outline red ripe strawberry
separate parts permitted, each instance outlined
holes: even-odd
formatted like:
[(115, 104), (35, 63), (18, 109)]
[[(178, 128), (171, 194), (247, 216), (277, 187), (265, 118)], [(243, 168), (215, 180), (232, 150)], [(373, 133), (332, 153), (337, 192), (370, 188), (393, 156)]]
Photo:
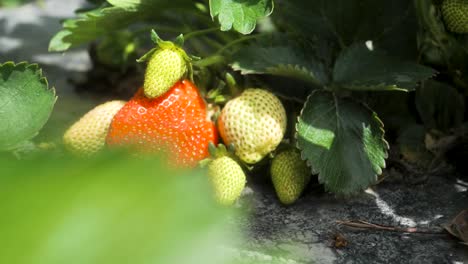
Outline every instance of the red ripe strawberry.
[(195, 85), (187, 80), (176, 83), (168, 92), (158, 98), (152, 99), (145, 97), (143, 90), (139, 90), (134, 96), (114, 117), (107, 136), (107, 144), (120, 146), (127, 145), (136, 146), (139, 150), (153, 152), (167, 151), (169, 161), (173, 164), (180, 166), (195, 166), (197, 162), (209, 156), (208, 149), (209, 142), (216, 144), (218, 140), (215, 126), (213, 122), (207, 119), (207, 112), (206, 105)]

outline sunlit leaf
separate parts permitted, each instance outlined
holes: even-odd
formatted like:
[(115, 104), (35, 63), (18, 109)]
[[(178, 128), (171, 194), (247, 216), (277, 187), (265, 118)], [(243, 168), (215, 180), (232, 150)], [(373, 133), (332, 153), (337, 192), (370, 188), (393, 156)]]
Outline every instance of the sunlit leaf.
[(268, 16), (272, 13), (274, 4), (272, 0), (210, 0), (210, 13), (213, 18), (217, 16), (223, 32), (233, 29), (243, 34), (249, 34), (255, 29), (258, 19)]
[(34, 137), (48, 120), (56, 100), (55, 91), (53, 88), (49, 88), (47, 81), (43, 75), (41, 70), (37, 64), (19, 63), (8, 62), (0, 65), (0, 150), (8, 150), (14, 148), (23, 142)]
[(385, 166), (385, 159), (387, 155), (388, 144), (384, 139), (384, 133), (382, 125), (376, 114), (366, 107), (348, 98), (339, 98), (332, 93), (321, 91), (314, 91), (308, 99), (303, 109), (297, 125), (297, 146), (302, 150), (302, 154), (314, 171), (319, 174), (319, 181), (325, 185), (326, 189), (332, 192), (342, 194), (351, 194), (364, 189), (376, 181), (377, 177)]

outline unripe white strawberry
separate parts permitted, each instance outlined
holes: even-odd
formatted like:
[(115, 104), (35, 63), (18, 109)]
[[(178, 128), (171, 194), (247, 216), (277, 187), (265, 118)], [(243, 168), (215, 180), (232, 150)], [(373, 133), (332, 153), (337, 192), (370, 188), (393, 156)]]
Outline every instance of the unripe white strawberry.
[(286, 130), (287, 119), (285, 110), (281, 102), (275, 95), (268, 91), (261, 89), (246, 89), (240, 96), (229, 101), (223, 109), (218, 120), (218, 126), (221, 137), (226, 145), (233, 144), (235, 148), (236, 155), (243, 161), (249, 164), (255, 164), (276, 148), (283, 138)]
[(116, 113), (124, 106), (125, 102), (116, 100), (117, 101), (112, 101), (99, 105), (84, 115), (66, 131), (63, 137), (63, 141), (66, 148), (71, 152), (79, 156), (90, 156), (96, 153), (105, 146), (105, 141), (111, 121)]
[(210, 162), (208, 166), (208, 174), (213, 187), (215, 193), (215, 197), (217, 202), (222, 205), (230, 205), (234, 203), (239, 197), (245, 186), (246, 181), (246, 177), (242, 169), (237, 162), (228, 156), (223, 156), (215, 159)]

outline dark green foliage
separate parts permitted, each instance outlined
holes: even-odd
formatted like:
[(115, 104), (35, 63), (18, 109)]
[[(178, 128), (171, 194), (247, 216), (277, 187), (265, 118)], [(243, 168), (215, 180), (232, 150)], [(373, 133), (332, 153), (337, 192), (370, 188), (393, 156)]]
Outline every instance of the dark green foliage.
[(464, 113), (465, 109), (464, 102), (464, 97), (451, 86), (446, 84), (434, 81), (426, 81), (416, 92), (416, 105), (420, 116), (425, 126), (429, 129), (436, 129), (442, 131), (446, 131), (451, 128), (455, 128), (460, 126), (464, 119)]
[[(202, 1), (169, 0), (145, 1), (111, 0), (108, 6), (82, 14), (76, 19), (65, 21), (63, 29), (52, 39), (50, 49), (54, 51), (63, 51), (80, 44), (99, 38), (103, 34), (126, 28), (136, 33), (136, 38), (149, 38), (138, 34), (142, 26), (153, 26), (160, 32), (175, 35), (186, 32), (188, 48), (204, 58), (194, 62), (196, 79), (203, 78), (201, 73), (212, 73), (210, 79), (203, 82), (203, 87), (225, 88), (224, 75), (228, 65), (243, 76), (243, 84), (261, 86), (265, 83), (273, 84), (272, 90), (288, 99), (295, 98), (291, 103), (293, 110), (302, 109), (296, 127), (298, 146), (328, 190), (348, 194), (361, 190), (375, 182), (387, 155), (382, 123), (377, 115), (382, 113), (384, 121), (388, 122), (392, 141), (407, 127), (422, 122), (428, 129), (435, 128), (447, 131), (463, 122), (464, 95), (468, 94), (467, 60), (468, 54), (467, 37), (446, 32), (440, 16), (440, 5), (424, 0), (407, 1), (361, 0), (255, 0), (234, 1), (230, 0)], [(457, 89), (432, 88), (433, 82), (428, 82), (419, 90), (420, 83), (434, 77), (449, 81)], [(310, 94), (308, 99), (295, 96), (304, 92)], [(326, 139), (329, 149), (318, 147)], [(402, 91), (408, 94), (395, 95)], [(372, 94), (383, 91), (379, 96)], [(275, 78), (283, 78), (278, 83)], [(374, 112), (369, 106), (379, 110)], [(351, 150), (359, 154), (351, 155)]]

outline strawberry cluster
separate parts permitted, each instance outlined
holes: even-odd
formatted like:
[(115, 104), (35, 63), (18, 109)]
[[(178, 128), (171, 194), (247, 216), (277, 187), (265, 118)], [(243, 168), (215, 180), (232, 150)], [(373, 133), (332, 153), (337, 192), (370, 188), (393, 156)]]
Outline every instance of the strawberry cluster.
[[(243, 93), (227, 102), (220, 114), (216, 124), (207, 117), (207, 106), (197, 87), (185, 77), (191, 68), (190, 59), (181, 48), (172, 43), (156, 38), (157, 47), (144, 56), (144, 60), (148, 60), (144, 84), (128, 102), (112, 101), (98, 106), (86, 114), (64, 134), (64, 144), (71, 152), (84, 156), (90, 156), (106, 146), (113, 147), (132, 146), (139, 152), (156, 153), (164, 153), (171, 165), (178, 167), (194, 167), (200, 163), (207, 164), (207, 173), (213, 187), (216, 200), (223, 205), (230, 205), (238, 199), (246, 184), (246, 177), (242, 165), (253, 165), (264, 159), (275, 150), (284, 138), (287, 124), (286, 112), (280, 100), (272, 93), (266, 90), (257, 88), (245, 89)], [(281, 202), (285, 204), (291, 204), (299, 197), (310, 178), (310, 171), (297, 150), (291, 149), (280, 153), (273, 159), (271, 169), (272, 181)], [(218, 144), (218, 131), (225, 145)], [(226, 145), (230, 147), (231, 151), (227, 151)]]
[(208, 143), (217, 144), (218, 139), (215, 124), (207, 118), (207, 107), (196, 86), (190, 81), (185, 79), (190, 63), (188, 57), (182, 49), (171, 42), (161, 40), (157, 37), (156, 41), (157, 47), (144, 56), (149, 60), (145, 76), (144, 86), (127, 102), (120, 101), (101, 105), (92, 110), (70, 128), (64, 135), (65, 146), (72, 152), (87, 156), (95, 153), (105, 146), (131, 146), (142, 152), (159, 153), (165, 153), (168, 160), (171, 164), (179, 167), (193, 167), (208, 156)]

